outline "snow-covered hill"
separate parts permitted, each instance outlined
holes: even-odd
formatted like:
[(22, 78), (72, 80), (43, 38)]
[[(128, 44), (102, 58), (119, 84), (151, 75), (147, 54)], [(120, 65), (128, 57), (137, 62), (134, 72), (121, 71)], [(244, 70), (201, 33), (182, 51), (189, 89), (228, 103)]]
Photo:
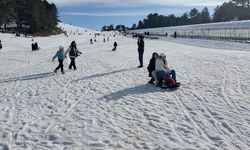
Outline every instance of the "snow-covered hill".
[[(3, 48), (0, 52), (0, 147), (5, 150), (39, 149), (44, 150), (49, 150), (111, 149), (198, 149), (226, 149), (230, 150), (239, 149), (245, 150), (250, 148), (250, 52), (245, 50), (247, 45), (238, 43), (237, 48), (243, 47), (245, 51), (226, 50), (224, 42), (207, 41), (207, 45), (219, 45), (217, 49), (198, 46), (200, 40), (193, 40), (192, 44), (182, 44), (182, 38), (178, 41), (154, 40), (145, 40), (145, 53), (144, 62), (146, 67), (153, 52), (164, 52), (171, 67), (176, 69), (177, 80), (183, 84), (177, 91), (164, 90), (147, 84), (149, 77), (145, 66), (142, 70), (137, 68), (138, 64), (136, 39), (106, 33), (97, 37), (97, 43), (89, 44), (90, 37), (94, 39), (94, 31), (79, 28), (63, 24), (59, 25), (68, 33), (68, 37), (62, 34), (54, 36), (46, 37), (27, 38), (6, 34), (0, 34), (0, 40), (2, 40)], [(52, 62), (52, 58), (61, 44), (67, 48), (74, 39), (83, 55), (76, 59), (77, 71), (70, 71), (66, 63), (66, 74), (56, 74), (52, 72), (57, 65), (57, 61)], [(32, 42), (39, 42), (40, 51), (31, 52), (30, 46)], [(118, 42), (118, 48), (117, 52), (111, 52), (114, 40)], [(103, 42), (103, 38), (109, 37), (110, 41)]]

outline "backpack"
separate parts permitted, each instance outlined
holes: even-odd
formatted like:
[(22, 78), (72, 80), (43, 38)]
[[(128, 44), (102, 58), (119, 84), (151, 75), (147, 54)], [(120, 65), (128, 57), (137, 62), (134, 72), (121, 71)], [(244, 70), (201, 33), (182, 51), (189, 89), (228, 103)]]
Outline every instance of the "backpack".
[(76, 50), (75, 49), (71, 49), (69, 53), (69, 56), (77, 56)]
[(168, 88), (169, 87), (174, 87), (176, 84), (175, 80), (170, 76), (169, 76), (167, 80), (165, 82)]

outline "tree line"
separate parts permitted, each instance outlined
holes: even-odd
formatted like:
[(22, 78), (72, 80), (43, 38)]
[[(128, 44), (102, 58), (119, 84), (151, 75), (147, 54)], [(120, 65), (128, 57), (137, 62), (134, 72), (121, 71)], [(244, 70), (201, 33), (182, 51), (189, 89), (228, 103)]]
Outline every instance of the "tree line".
[(115, 30), (120, 31), (124, 31), (128, 28), (124, 25), (117, 25), (115, 28), (113, 24), (109, 25), (106, 25), (102, 27), (101, 31), (111, 31)]
[(144, 19), (139, 21), (138, 24), (133, 24), (131, 28), (132, 29), (142, 29), (149, 28), (164, 27), (177, 26), (184, 25), (199, 24), (206, 23), (221, 22), (237, 20), (246, 20), (250, 19), (250, 0), (232, 0), (228, 2), (225, 2), (221, 5), (216, 7), (212, 16), (210, 14), (207, 7), (204, 7), (200, 12), (198, 9), (194, 8), (180, 16), (176, 16), (173, 14), (167, 16), (161, 15), (157, 13), (151, 13)]
[(57, 8), (55, 4), (51, 4), (45, 0), (1, 0), (0, 3), (0, 25), (4, 25), (6, 31), (6, 25), (10, 23), (15, 23), (17, 26), (17, 30), (20, 32), (33, 33), (45, 31), (50, 31), (54, 29), (58, 23), (58, 13)]

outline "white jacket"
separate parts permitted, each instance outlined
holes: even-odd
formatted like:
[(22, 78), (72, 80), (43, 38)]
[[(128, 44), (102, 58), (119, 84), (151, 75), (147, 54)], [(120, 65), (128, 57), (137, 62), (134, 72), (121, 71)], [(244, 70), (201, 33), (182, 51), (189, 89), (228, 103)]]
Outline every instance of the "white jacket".
[(169, 68), (168, 67), (167, 61), (165, 59), (165, 64), (163, 60), (158, 58), (157, 60), (156, 58), (155, 67), (155, 71), (164, 71), (168, 73), (171, 73), (171, 69)]

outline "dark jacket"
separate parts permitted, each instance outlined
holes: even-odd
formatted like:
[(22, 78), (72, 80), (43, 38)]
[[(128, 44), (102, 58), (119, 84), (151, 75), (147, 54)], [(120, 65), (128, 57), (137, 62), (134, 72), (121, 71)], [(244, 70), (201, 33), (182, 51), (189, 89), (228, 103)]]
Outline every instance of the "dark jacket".
[(114, 42), (114, 47), (117, 47), (118, 46), (117, 42)]
[(65, 53), (65, 57), (69, 52), (69, 57), (71, 58), (75, 58), (79, 56), (79, 54), (83, 54), (75, 47), (72, 47), (70, 46)]
[(144, 41), (145, 40), (141, 39), (137, 41), (138, 49), (139, 52), (144, 52)]
[(152, 73), (155, 69), (155, 65), (156, 59), (155, 61), (154, 54), (156, 53), (153, 53), (152, 56), (152, 58), (151, 58), (148, 66), (147, 69), (149, 73), (149, 77), (152, 77)]

